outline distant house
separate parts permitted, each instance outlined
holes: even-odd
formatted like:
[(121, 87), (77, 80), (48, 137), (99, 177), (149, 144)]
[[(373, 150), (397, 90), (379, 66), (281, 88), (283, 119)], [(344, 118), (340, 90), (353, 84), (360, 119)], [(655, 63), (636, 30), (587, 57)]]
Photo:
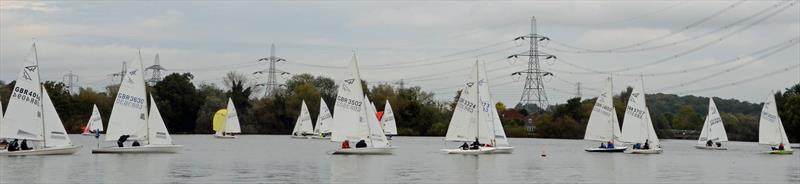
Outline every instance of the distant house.
[(506, 110), (500, 113), (501, 117), (504, 122), (518, 121), (523, 122), (525, 121), (525, 116), (519, 112), (515, 110)]
[(533, 136), (536, 128), (534, 123), (533, 121), (534, 117), (533, 113), (525, 118), (525, 127), (527, 134), (527, 136)]

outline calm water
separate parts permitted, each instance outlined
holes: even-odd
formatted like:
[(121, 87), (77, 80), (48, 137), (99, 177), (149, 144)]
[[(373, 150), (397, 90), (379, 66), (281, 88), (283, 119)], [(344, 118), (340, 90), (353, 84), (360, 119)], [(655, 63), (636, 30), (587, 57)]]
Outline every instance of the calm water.
[[(59, 156), (0, 157), (0, 183), (242, 183), (256, 182), (261, 183), (350, 183), (354, 182), (377, 183), (612, 183), (800, 183), (800, 154), (790, 155), (770, 155), (761, 153), (768, 147), (746, 142), (728, 142), (729, 151), (713, 151), (692, 149), (694, 141), (680, 140), (663, 140), (664, 153), (656, 155), (634, 155), (618, 153), (588, 153), (581, 150), (586, 146), (597, 146), (591, 142), (576, 140), (534, 139), (510, 139), (516, 149), (513, 155), (446, 155), (437, 151), (445, 146), (442, 137), (396, 137), (391, 143), (398, 147), (394, 155), (360, 156), (330, 155), (325, 153), (339, 145), (328, 141), (291, 139), (287, 136), (246, 135), (234, 140), (215, 139), (210, 135), (174, 135), (175, 142), (186, 146), (180, 154), (91, 154), (89, 149), (95, 147), (94, 137), (72, 135), (73, 142), (85, 146), (77, 155)], [(539, 156), (543, 149), (548, 157)], [(450, 143), (451, 148), (458, 145)]]

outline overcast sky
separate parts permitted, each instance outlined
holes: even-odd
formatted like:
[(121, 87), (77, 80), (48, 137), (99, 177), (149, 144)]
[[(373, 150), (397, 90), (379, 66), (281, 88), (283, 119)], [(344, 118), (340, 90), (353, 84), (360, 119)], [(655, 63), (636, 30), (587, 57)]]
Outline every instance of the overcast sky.
[[(530, 16), (537, 16), (539, 33), (552, 39), (543, 43), (542, 50), (559, 58), (542, 62), (544, 70), (551, 71), (557, 77), (546, 77), (545, 86), (552, 105), (577, 95), (575, 83), (581, 82), (583, 98), (597, 97), (608, 72), (614, 72), (615, 92), (636, 82), (644, 75), (645, 89), (648, 93), (662, 92), (741, 99), (760, 103), (771, 90), (781, 90), (800, 82), (800, 46), (800, 6), (798, 1), (534, 1), (480, 2), (444, 1), (433, 2), (417, 1), (364, 2), (360, 1), (278, 1), (274, 2), (246, 1), (221, 2), (159, 1), (100, 2), (95, 1), (49, 2), (22, 2), (0, 1), (0, 81), (14, 81), (35, 37), (44, 80), (59, 80), (70, 71), (78, 75), (82, 86), (99, 88), (112, 82), (107, 75), (121, 70), (121, 62), (137, 59), (137, 49), (141, 49), (145, 66), (151, 65), (155, 54), (160, 53), (161, 65), (173, 72), (192, 72), (196, 83), (220, 83), (224, 73), (235, 71), (247, 74), (267, 68), (265, 63), (258, 63), (256, 59), (268, 56), (269, 44), (277, 44), (277, 55), (288, 60), (278, 65), (279, 69), (293, 74), (308, 73), (338, 78), (354, 51), (359, 59), (363, 79), (372, 82), (392, 82), (408, 78), (406, 85), (434, 91), (439, 99), (450, 99), (467, 78), (467, 72), (476, 59), (487, 63), (494, 98), (509, 104), (517, 104), (524, 83), (509, 74), (527, 68), (527, 58), (503, 59), (507, 56), (527, 51), (528, 43), (512, 40), (517, 36), (530, 34)], [(587, 53), (571, 47), (600, 50), (620, 48), (609, 52)], [(267, 79), (259, 75), (252, 75), (257, 81)], [(673, 75), (649, 75), (675, 71)]]

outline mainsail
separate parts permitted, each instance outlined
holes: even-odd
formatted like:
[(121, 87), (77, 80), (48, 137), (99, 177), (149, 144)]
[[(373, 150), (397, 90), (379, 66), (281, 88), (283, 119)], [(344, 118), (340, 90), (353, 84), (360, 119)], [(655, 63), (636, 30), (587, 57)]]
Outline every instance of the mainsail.
[(241, 133), (241, 129), (237, 111), (233, 102), (231, 98), (228, 99), (226, 118), (225, 119), (223, 132), (226, 133)]
[(616, 111), (613, 105), (613, 89), (610, 77), (607, 81), (604, 91), (598, 96), (588, 121), (584, 137), (585, 140), (599, 141), (603, 142), (610, 141), (614, 142), (619, 141), (619, 137), (621, 134)]
[(721, 142), (728, 141), (728, 139), (722, 120), (715, 104), (713, 98), (709, 98), (709, 106), (708, 113), (702, 128), (701, 133), (698, 140), (698, 144), (706, 144), (707, 141), (710, 140), (714, 142)]
[(123, 77), (123, 81), (119, 87), (109, 121), (105, 138), (106, 141), (116, 141), (121, 135), (129, 135), (129, 140), (144, 140), (147, 133), (147, 97), (145, 91), (145, 86), (141, 61), (141, 55), (139, 55), (139, 60), (135, 60)]
[(394, 114), (391, 105), (390, 106), (389, 100), (386, 100), (382, 118), (380, 120), (383, 126), (386, 135), (396, 135), (398, 134)]
[(314, 128), (314, 133), (321, 134), (330, 132), (330, 123), (332, 122), (333, 118), (331, 114), (325, 101), (321, 98), (320, 97), (320, 101), (319, 114), (317, 118), (315, 129)]
[(368, 145), (372, 147), (381, 147), (388, 146), (388, 142), (380, 125), (370, 107), (367, 107), (369, 103), (364, 95), (357, 60), (354, 55), (340, 84), (337, 95), (336, 103), (334, 109), (335, 114), (332, 129), (332, 134), (331, 141), (337, 142), (347, 140), (353, 141), (362, 140), (366, 140)]
[(771, 92), (763, 106), (759, 122), (759, 144), (777, 145), (783, 143), (786, 150), (791, 150), (791, 146), (787, 146), (790, 144), (781, 120), (777, 112), (777, 105), (774, 96)]
[(494, 143), (495, 138), (493, 118), (489, 116), (489, 112), (494, 108), (488, 95), (488, 84), (485, 79), (481, 77), (478, 63), (476, 62), (467, 82), (463, 88), (449, 125), (445, 140), (450, 141), (473, 141), (477, 138), (479, 141), (487, 143)]
[(305, 102), (304, 103), (304, 99), (302, 102), (301, 111), (299, 116), (296, 121), (292, 134), (295, 135), (309, 134), (313, 132), (313, 127), (311, 117)]
[(4, 117), (3, 122), (0, 126), (0, 138), (15, 139), (40, 140), (44, 139), (43, 134), (44, 130), (43, 125), (43, 118), (41, 102), (42, 90), (39, 78), (39, 67), (36, 52), (36, 47), (34, 43), (30, 54), (26, 59), (25, 63), (21, 69), (8, 103), (8, 108)]
[(631, 143), (642, 143), (649, 142), (651, 148), (655, 148), (660, 147), (660, 142), (655, 132), (649, 112), (646, 106), (645, 95), (642, 88), (642, 84), (637, 83), (634, 87), (627, 104), (626, 110), (624, 118), (620, 141)]
[(104, 129), (102, 123), (102, 119), (98, 109), (96, 105), (93, 105), (92, 113), (86, 126), (85, 131), (84, 133), (95, 132), (100, 132), (104, 131)]

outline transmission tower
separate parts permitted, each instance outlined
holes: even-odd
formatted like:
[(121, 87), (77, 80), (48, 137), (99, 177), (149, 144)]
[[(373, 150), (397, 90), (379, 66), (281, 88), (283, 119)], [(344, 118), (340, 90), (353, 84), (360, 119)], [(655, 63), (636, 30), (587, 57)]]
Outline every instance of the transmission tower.
[(72, 73), (74, 72), (70, 71), (69, 74), (63, 76), (61, 81), (67, 85), (67, 89), (70, 94), (73, 94), (75, 90), (74, 86), (77, 85), (78, 81), (78, 75)]
[(578, 98), (582, 98), (581, 87), (581, 82), (577, 82), (576, 87), (577, 85), (576, 93), (576, 97)]
[(149, 79), (147, 81), (150, 86), (154, 86), (154, 85), (162, 80), (161, 75), (161, 71), (166, 71), (166, 69), (161, 66), (160, 63), (160, 59), (159, 54), (156, 54), (155, 57), (155, 61), (154, 65), (152, 65), (146, 68), (145, 70), (152, 70), (152, 77)]
[[(281, 58), (275, 56), (275, 46), (273, 43), (270, 48), (270, 56), (266, 58), (262, 58), (257, 60), (260, 61), (269, 62), (269, 66), (266, 70), (268, 75), (267, 82), (263, 85), (265, 85), (265, 96), (270, 96), (274, 94), (275, 90), (279, 88), (280, 86), (277, 81), (277, 74), (279, 70), (275, 67), (277, 62), (286, 61), (285, 59)], [(289, 73), (286, 72), (281, 72), (281, 75)], [(263, 73), (261, 70), (255, 73)]]
[(127, 66), (126, 61), (123, 61), (122, 63), (122, 67), (121, 71), (117, 73), (113, 73), (108, 75), (111, 79), (113, 85), (113, 82), (117, 81), (117, 77), (119, 77), (119, 84), (121, 84), (123, 82), (125, 73), (127, 72)]
[(534, 15), (531, 20), (531, 33), (528, 35), (519, 36), (513, 40), (523, 40), (528, 39), (530, 43), (529, 51), (523, 53), (510, 56), (507, 58), (515, 58), (521, 56), (528, 56), (529, 59), (528, 64), (528, 68), (525, 70), (512, 73), (512, 75), (516, 75), (525, 76), (525, 83), (523, 88), (523, 92), (520, 99), (520, 103), (524, 105), (534, 104), (541, 108), (546, 110), (549, 105), (548, 98), (545, 91), (543, 77), (549, 75), (554, 75), (551, 73), (543, 70), (540, 66), (540, 60), (554, 59), (556, 56), (544, 53), (539, 50), (539, 42), (549, 40), (549, 38), (538, 34), (537, 32), (536, 19)]
[(405, 89), (405, 86), (406, 82), (405, 84), (404, 79), (400, 79), (397, 83), (396, 81), (395, 84), (398, 84), (400, 89)]

